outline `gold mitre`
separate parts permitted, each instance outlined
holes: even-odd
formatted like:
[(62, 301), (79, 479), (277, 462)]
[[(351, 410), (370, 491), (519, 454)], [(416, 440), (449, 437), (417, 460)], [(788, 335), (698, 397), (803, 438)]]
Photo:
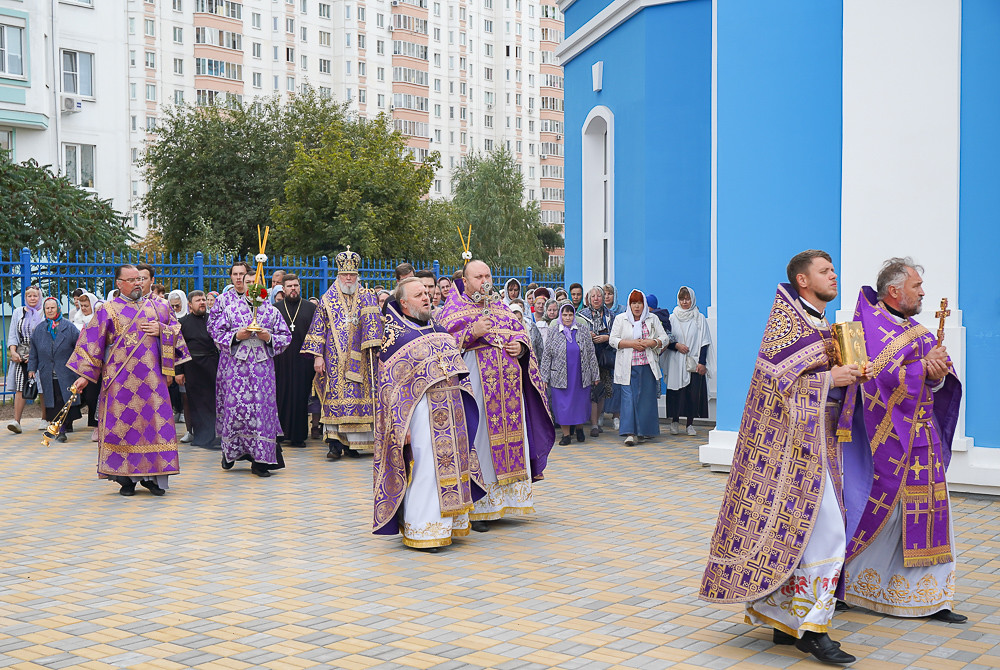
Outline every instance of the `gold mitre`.
[(361, 257), (355, 252), (351, 251), (350, 246), (347, 246), (346, 250), (338, 254), (335, 259), (338, 274), (343, 273), (358, 273), (361, 263)]

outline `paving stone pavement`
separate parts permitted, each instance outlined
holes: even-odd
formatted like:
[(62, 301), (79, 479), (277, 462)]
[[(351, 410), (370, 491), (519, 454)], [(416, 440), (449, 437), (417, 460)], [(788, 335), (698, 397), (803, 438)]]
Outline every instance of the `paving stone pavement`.
[[(488, 534), (474, 534), (433, 555), (405, 548), (398, 539), (371, 536), (371, 457), (327, 463), (322, 445), (284, 450), (288, 468), (265, 480), (252, 476), (245, 462), (222, 472), (218, 453), (182, 445), (181, 468), (165, 498), (155, 498), (140, 487), (133, 499), (117, 496), (117, 486), (95, 478), (96, 446), (80, 431), (67, 443), (42, 448), (37, 431), (0, 438), (0, 668), (463, 668), (530, 669), (823, 667), (791, 648), (772, 646), (767, 630), (746, 626), (739, 606), (707, 606), (695, 597), (725, 478), (699, 466), (696, 447), (707, 435), (703, 427), (697, 437), (663, 435), (654, 442), (626, 449), (611, 435), (554, 449), (544, 481), (535, 487), (535, 516), (495, 523)], [(966, 626), (885, 617), (858, 609), (837, 616), (835, 638), (860, 659), (855, 668), (1000, 668), (1000, 500), (958, 495), (953, 497), (959, 565), (957, 610), (971, 617)]]

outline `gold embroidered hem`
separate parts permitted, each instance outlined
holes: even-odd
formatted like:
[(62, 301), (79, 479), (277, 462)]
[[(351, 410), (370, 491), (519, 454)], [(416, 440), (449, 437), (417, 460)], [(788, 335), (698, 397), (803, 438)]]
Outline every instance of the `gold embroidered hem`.
[(483, 513), (469, 513), (470, 520), (477, 521), (491, 521), (501, 519), (508, 515), (514, 516), (534, 514), (536, 510), (532, 507), (521, 508), (515, 507), (505, 507), (500, 510)]
[(899, 607), (871, 600), (852, 594), (847, 594), (844, 599), (848, 604), (865, 608), (877, 613), (898, 617), (917, 618), (929, 616), (944, 609), (952, 609), (954, 601), (950, 599), (933, 604), (919, 607)]
[(429, 548), (447, 546), (452, 544), (452, 538), (435, 539), (427, 540), (414, 540), (408, 539), (404, 534), (402, 541), (404, 545), (413, 548)]

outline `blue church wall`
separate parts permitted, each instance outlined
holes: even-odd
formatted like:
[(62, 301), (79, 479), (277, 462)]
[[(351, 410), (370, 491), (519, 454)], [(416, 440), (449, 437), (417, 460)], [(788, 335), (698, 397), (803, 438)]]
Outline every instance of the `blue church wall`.
[(564, 31), (567, 36), (573, 33), (608, 6), (612, 0), (576, 0), (564, 13)]
[[(581, 183), (581, 129), (594, 106), (606, 105), (614, 114), (614, 212), (615, 230), (614, 249), (615, 283), (622, 293), (634, 288), (658, 295), (661, 307), (673, 307), (677, 288), (684, 283), (695, 289), (704, 310), (710, 303), (711, 123), (711, 0), (693, 0), (646, 8), (565, 65), (566, 91), (566, 282), (576, 281), (582, 276)], [(603, 91), (593, 93), (591, 67), (596, 61), (604, 61)], [(578, 0), (566, 13), (577, 12)]]
[[(718, 146), (717, 182), (718, 340), (718, 390), (717, 427), (721, 430), (738, 430), (749, 381), (776, 285), (785, 280), (785, 267), (790, 256), (806, 248), (826, 249), (839, 267), (841, 200), (843, 6), (841, 1), (803, 2), (799, 0), (719, 0), (717, 8)], [(839, 299), (828, 307), (828, 313), (839, 307)]]
[(1000, 419), (993, 388), (993, 374), (1000, 366), (1000, 296), (990, 282), (984, 280), (989, 273), (985, 270), (995, 265), (1000, 243), (1000, 132), (1000, 69), (1000, 6), (993, 0), (963, 0), (962, 7), (961, 63), (961, 115), (959, 245), (959, 299), (966, 331), (966, 360), (975, 363), (966, 365), (965, 375), (966, 421), (965, 432), (978, 447), (1000, 447)]

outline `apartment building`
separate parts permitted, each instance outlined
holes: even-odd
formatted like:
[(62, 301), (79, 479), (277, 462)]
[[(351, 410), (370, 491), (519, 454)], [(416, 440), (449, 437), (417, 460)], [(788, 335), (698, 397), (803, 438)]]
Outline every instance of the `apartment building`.
[[(276, 94), (288, 97), (308, 86), (350, 104), (352, 112), (368, 119), (385, 112), (406, 138), (416, 160), (438, 150), (443, 164), (432, 182), (430, 197), (451, 197), (451, 173), (469, 153), (507, 146), (523, 169), (526, 200), (539, 200), (545, 223), (563, 224), (563, 78), (553, 52), (562, 37), (562, 16), (553, 0), (471, 0), (0, 0), (0, 37), (0, 140), (18, 144), (15, 158), (41, 157), (65, 171), (82, 171), (80, 183), (114, 199), (117, 208), (130, 212), (140, 235), (146, 224), (135, 211), (145, 189), (138, 164), (144, 145), (171, 104), (208, 104), (233, 96), (243, 100)], [(14, 125), (20, 111), (40, 115), (35, 121)], [(76, 158), (73, 148), (55, 149), (63, 144), (81, 145)]]
[(128, 172), (128, 106), (125, 83), (128, 73), (126, 61), (126, 23), (121, 3), (110, 3), (105, 0), (0, 0), (0, 146), (18, 162), (32, 158), (67, 175), (72, 182), (111, 200), (119, 211), (131, 211)]

